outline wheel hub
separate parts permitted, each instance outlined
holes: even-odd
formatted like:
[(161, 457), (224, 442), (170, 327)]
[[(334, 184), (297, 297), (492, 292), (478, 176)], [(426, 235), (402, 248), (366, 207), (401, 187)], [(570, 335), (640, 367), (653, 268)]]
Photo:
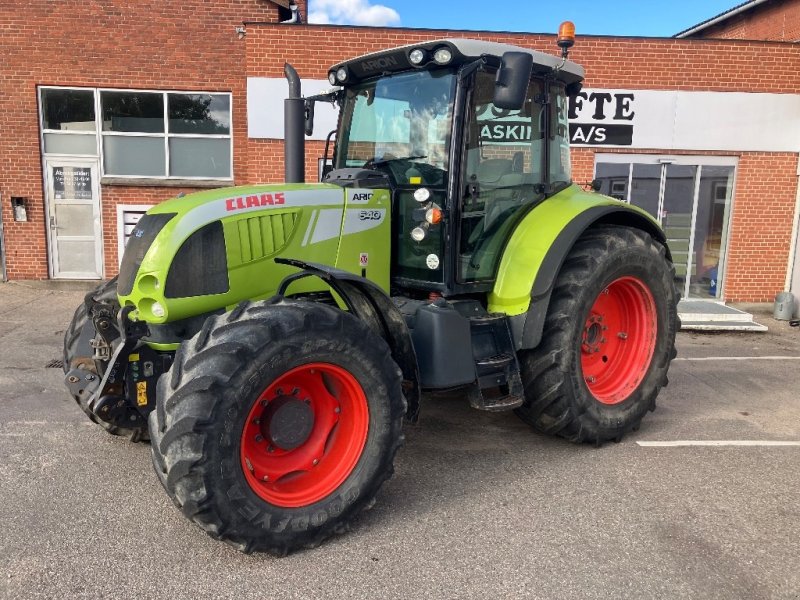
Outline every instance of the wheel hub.
[(242, 431), (240, 457), (243, 472), (251, 489), (264, 500), (273, 505), (293, 508), (313, 504), (330, 494), (349, 476), (359, 459), (366, 443), (369, 426), (369, 412), (365, 393), (355, 376), (346, 369), (330, 363), (315, 362), (296, 367), (277, 377), (253, 402)]
[(283, 450), (292, 450), (299, 447), (307, 441), (313, 429), (314, 423), (314, 412), (309, 401), (304, 401), (292, 396), (280, 396), (270, 402), (265, 412), (262, 427), (263, 435), (275, 446)]
[(581, 367), (584, 380), (593, 396), (602, 404), (617, 404), (629, 397), (644, 378), (653, 357), (657, 332), (657, 314), (655, 301), (647, 285), (637, 277), (627, 276), (613, 281), (598, 295), (590, 309), (581, 333)]

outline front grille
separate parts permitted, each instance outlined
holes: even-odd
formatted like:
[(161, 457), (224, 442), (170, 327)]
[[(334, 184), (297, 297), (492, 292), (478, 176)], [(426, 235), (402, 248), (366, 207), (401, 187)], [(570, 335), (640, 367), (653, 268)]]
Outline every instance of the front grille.
[(194, 233), (184, 242), (170, 265), (165, 288), (165, 296), (169, 298), (179, 298), (226, 293), (229, 288), (226, 251), (222, 222), (216, 221), (206, 225)]
[(117, 286), (119, 295), (124, 296), (132, 292), (136, 277), (144, 257), (157, 236), (166, 224), (174, 217), (177, 213), (164, 213), (162, 214), (145, 214), (139, 221), (131, 233), (121, 262)]

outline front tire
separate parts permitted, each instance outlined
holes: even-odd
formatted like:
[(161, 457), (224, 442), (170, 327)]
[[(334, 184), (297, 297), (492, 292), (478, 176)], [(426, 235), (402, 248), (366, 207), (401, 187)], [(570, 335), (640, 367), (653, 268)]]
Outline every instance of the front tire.
[(572, 441), (600, 444), (609, 440), (619, 441), (626, 432), (637, 429), (648, 410), (654, 410), (659, 389), (667, 384), (667, 371), (675, 352), (675, 337), (678, 326), (677, 307), (678, 296), (674, 286), (674, 268), (666, 256), (665, 247), (641, 230), (622, 227), (600, 227), (589, 231), (577, 242), (565, 261), (554, 287), (540, 345), (520, 355), (526, 402), (515, 412), (538, 432), (558, 435)]
[(311, 302), (271, 301), (241, 304), (230, 313), (208, 319), (200, 333), (180, 347), (170, 372), (159, 379), (156, 408), (149, 420), (154, 467), (170, 497), (184, 514), (213, 537), (226, 541), (244, 552), (265, 551), (281, 555), (300, 548), (316, 546), (334, 533), (344, 533), (360, 510), (370, 504), (382, 483), (392, 475), (394, 456), (402, 441), (402, 423), (406, 407), (401, 386), (401, 374), (385, 342), (358, 319), (338, 309)]

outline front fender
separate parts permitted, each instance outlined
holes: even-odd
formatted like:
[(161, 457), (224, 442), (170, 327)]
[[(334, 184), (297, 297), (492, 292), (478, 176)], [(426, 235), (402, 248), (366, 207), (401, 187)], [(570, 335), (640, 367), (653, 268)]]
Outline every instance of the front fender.
[(646, 211), (606, 196), (583, 191), (577, 185), (572, 185), (538, 205), (527, 214), (515, 229), (508, 242), (501, 260), (495, 285), (489, 296), (489, 311), (503, 313), (511, 316), (512, 331), (517, 349), (531, 348), (538, 345), (550, 295), (560, 268), (577, 239), (591, 226), (599, 224), (611, 224), (641, 228), (666, 246), (666, 238), (658, 223)]
[(412, 421), (417, 420), (420, 408), (421, 388), (418, 364), (410, 333), (403, 317), (390, 298), (378, 285), (367, 279), (346, 271), (327, 265), (286, 258), (276, 258), (274, 263), (295, 267), (301, 270), (283, 279), (276, 294), (282, 297), (292, 283), (310, 276), (317, 277), (325, 282), (342, 300), (349, 311), (364, 322), (387, 342), (390, 348), (393, 359), (402, 372), (403, 382), (403, 391), (407, 401), (407, 418)]

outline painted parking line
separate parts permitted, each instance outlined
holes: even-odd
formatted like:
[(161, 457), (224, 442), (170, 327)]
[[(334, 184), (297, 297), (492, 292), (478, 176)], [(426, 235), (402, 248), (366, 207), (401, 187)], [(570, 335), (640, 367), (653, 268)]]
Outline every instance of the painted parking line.
[(745, 356), (741, 357), (735, 356), (713, 356), (709, 357), (676, 357), (672, 362), (681, 361), (743, 361), (766, 360), (800, 360), (800, 356)]
[(639, 441), (635, 442), (640, 446), (647, 447), (674, 447), (697, 446), (710, 446), (714, 447), (727, 446), (769, 447), (796, 446), (800, 446), (800, 441), (780, 441), (758, 440), (678, 440), (674, 441)]

